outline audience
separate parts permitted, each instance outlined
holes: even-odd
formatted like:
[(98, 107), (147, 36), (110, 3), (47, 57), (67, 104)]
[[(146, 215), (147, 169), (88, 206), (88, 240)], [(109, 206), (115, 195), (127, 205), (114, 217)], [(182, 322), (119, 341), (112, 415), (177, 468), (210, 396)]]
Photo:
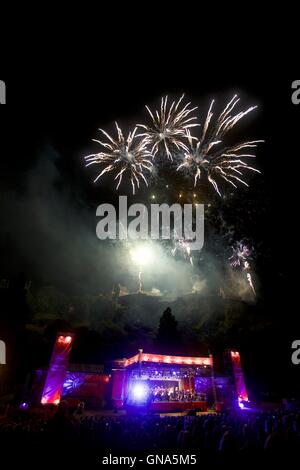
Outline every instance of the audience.
[(113, 416), (78, 414), (69, 415), (66, 402), (62, 402), (52, 416), (48, 412), (16, 411), (9, 416), (0, 420), (0, 440), (3, 448), (14, 448), (28, 456), (33, 455), (36, 450), (42, 451), (43, 455), (49, 455), (49, 449), (57, 449), (60, 456), (64, 451), (70, 455), (75, 449), (85, 455), (103, 455), (104, 453), (115, 452), (128, 455), (138, 452), (154, 453), (172, 451), (180, 452), (185, 451), (193, 452), (200, 456), (218, 456), (239, 455), (246, 458), (256, 456), (287, 455), (297, 451), (300, 446), (300, 412), (277, 411), (276, 413), (239, 411), (214, 414), (204, 414), (197, 416), (172, 416), (160, 417), (156, 415), (124, 415), (118, 414)]

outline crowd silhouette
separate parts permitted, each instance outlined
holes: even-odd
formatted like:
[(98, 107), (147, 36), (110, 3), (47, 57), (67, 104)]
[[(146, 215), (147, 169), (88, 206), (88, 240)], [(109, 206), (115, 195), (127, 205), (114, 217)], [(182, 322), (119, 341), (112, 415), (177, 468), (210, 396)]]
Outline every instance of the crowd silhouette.
[(196, 416), (169, 416), (161, 417), (157, 415), (115, 415), (105, 416), (98, 414), (70, 414), (66, 402), (62, 402), (54, 414), (26, 411), (13, 413), (0, 421), (0, 437), (3, 449), (17, 449), (23, 459), (34, 455), (51, 456), (57, 455), (71, 459), (75, 456), (87, 458), (93, 455), (102, 455), (106, 452), (122, 453), (126, 455), (138, 452), (152, 453), (167, 452), (193, 452), (205, 459), (230, 456), (241, 457), (247, 460), (255, 457), (290, 456), (297, 453), (300, 443), (300, 411), (257, 412), (239, 411), (214, 414), (204, 414)]

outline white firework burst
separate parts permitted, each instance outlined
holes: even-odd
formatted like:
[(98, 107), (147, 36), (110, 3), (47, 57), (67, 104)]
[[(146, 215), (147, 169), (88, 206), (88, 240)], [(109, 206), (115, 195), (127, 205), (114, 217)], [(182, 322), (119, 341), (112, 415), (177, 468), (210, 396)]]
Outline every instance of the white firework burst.
[(186, 140), (186, 130), (199, 124), (190, 122), (197, 119), (195, 116), (191, 117), (191, 113), (197, 109), (197, 107), (189, 108), (190, 102), (184, 105), (181, 103), (184, 97), (184, 93), (177, 102), (173, 101), (169, 107), (167, 95), (161, 99), (161, 105), (159, 111), (152, 112), (147, 105), (146, 108), (150, 115), (152, 121), (150, 125), (138, 124), (137, 126), (145, 130), (145, 132), (139, 135), (145, 138), (151, 147), (151, 153), (153, 157), (160, 151), (164, 151), (169, 159), (173, 161), (173, 155), (174, 151), (183, 150), (187, 151), (189, 149), (182, 140)]
[(114, 179), (117, 180), (116, 190), (120, 186), (124, 174), (129, 174), (132, 187), (133, 194), (135, 194), (136, 187), (139, 188), (142, 181), (148, 186), (147, 178), (144, 173), (152, 170), (151, 154), (147, 147), (148, 145), (147, 139), (141, 139), (136, 135), (137, 127), (130, 133), (125, 140), (121, 129), (116, 122), (117, 138), (113, 138), (103, 130), (99, 129), (107, 139), (107, 143), (99, 140), (92, 139), (106, 149), (98, 153), (89, 155), (85, 157), (87, 166), (94, 164), (105, 165), (94, 181), (95, 182), (106, 173), (113, 172), (117, 173)]
[(201, 136), (198, 138), (193, 137), (188, 129), (185, 130), (189, 146), (183, 153), (183, 161), (178, 165), (177, 170), (184, 170), (194, 178), (194, 185), (195, 187), (204, 173), (208, 180), (213, 186), (216, 192), (221, 196), (217, 180), (220, 178), (224, 180), (236, 189), (239, 182), (247, 186), (249, 185), (243, 179), (243, 171), (248, 170), (260, 173), (260, 171), (247, 163), (247, 159), (256, 157), (252, 152), (262, 140), (245, 141), (228, 147), (224, 146), (223, 140), (227, 133), (244, 117), (256, 108), (256, 105), (236, 114), (231, 113), (240, 100), (235, 94), (216, 120), (212, 124), (213, 113), (212, 111), (214, 100), (211, 102), (206, 119), (202, 128)]

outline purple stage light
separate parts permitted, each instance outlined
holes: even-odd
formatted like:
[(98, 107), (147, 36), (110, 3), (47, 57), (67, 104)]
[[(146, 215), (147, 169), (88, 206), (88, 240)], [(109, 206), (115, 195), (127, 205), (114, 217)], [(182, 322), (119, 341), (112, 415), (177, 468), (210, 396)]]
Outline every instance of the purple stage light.
[(84, 381), (82, 374), (78, 373), (67, 373), (67, 375), (63, 385), (63, 388), (62, 395), (66, 395), (79, 389), (83, 385)]
[(69, 356), (72, 348), (73, 336), (68, 334), (58, 334), (55, 343), (44, 387), (41, 399), (41, 404), (59, 404), (69, 362)]
[(25, 409), (23, 410), (28, 409), (29, 406), (28, 403), (24, 402), (20, 404), (19, 407), (21, 409)]

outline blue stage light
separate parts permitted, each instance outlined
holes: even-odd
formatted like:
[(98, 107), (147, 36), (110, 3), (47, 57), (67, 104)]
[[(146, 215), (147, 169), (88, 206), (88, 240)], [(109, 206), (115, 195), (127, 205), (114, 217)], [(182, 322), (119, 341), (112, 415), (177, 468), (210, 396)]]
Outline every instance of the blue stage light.
[(134, 400), (138, 402), (142, 402), (146, 400), (148, 393), (148, 388), (146, 384), (142, 383), (138, 383), (134, 385), (132, 389), (132, 396)]

